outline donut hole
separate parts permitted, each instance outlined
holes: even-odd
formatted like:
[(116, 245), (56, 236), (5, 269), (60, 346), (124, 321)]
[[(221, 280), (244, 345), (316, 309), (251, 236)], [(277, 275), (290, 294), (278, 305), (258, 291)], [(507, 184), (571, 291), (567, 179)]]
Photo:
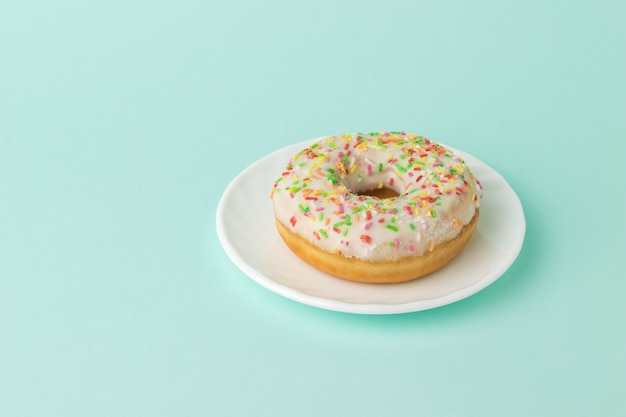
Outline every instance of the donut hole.
[(367, 190), (357, 191), (354, 193), (360, 196), (365, 196), (374, 197), (380, 199), (398, 198), (401, 195), (397, 191), (387, 187), (383, 187), (381, 188), (375, 188)]

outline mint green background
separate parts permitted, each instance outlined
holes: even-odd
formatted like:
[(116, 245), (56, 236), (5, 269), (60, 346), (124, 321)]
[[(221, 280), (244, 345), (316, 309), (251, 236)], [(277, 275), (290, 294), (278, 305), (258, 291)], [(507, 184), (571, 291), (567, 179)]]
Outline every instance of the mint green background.
[[(626, 416), (626, 379), (624, 161), (626, 146), (626, 7), (622, 1), (191, 1), (3, 1), (0, 5), (0, 415), (11, 416)], [(508, 272), (484, 291), (452, 305), (418, 313), (389, 316), (363, 316), (325, 311), (282, 298), (250, 280), (227, 258), (216, 237), (215, 208), (227, 183), (251, 163), (278, 148), (310, 138), (344, 132), (400, 129), (418, 133), (471, 153), (501, 173), (521, 197), (527, 220), (527, 236), (521, 255)]]

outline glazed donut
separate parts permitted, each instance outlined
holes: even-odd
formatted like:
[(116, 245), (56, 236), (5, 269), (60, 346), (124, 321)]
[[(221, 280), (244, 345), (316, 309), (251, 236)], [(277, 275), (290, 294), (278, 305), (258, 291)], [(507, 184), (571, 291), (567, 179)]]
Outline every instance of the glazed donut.
[(292, 157), (274, 184), (271, 193), (277, 230), (288, 247), (302, 259), (323, 272), (348, 280), (371, 283), (396, 283), (416, 279), (439, 269), (455, 257), (467, 244), (477, 225), (482, 187), (463, 160), (445, 147), (426, 138), (402, 132), (377, 132), (339, 135), (318, 140)]

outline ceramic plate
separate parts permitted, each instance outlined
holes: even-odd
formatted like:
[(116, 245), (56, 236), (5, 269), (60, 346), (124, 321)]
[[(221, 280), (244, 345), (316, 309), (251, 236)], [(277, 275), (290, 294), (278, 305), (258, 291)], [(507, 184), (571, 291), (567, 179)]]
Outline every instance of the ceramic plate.
[(281, 149), (257, 161), (242, 172), (228, 185), (219, 203), (216, 220), (219, 240), (230, 258), (246, 275), (271, 291), (298, 302), (330, 310), (363, 314), (388, 314), (412, 312), (433, 308), (457, 301), (476, 293), (495, 281), (509, 268), (520, 252), (525, 235), (525, 218), (519, 198), (501, 175), (473, 156), (450, 147), (454, 152), (463, 157), (483, 186), (485, 195), (481, 202), (481, 217), (476, 231), (463, 251), (451, 262), (443, 268), (423, 278), (401, 284), (368, 284), (351, 282), (333, 277), (318, 271), (301, 260), (286, 247), (275, 228), (272, 205), (269, 195), (275, 179), (291, 157), (315, 140), (311, 140)]

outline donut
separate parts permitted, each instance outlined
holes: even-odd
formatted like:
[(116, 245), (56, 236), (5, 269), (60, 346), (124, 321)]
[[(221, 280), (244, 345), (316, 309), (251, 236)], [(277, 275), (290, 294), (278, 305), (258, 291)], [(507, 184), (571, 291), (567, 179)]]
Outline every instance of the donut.
[(292, 157), (274, 183), (270, 193), (277, 231), (288, 248), (313, 267), (330, 275), (352, 281), (370, 283), (399, 283), (422, 277), (445, 266), (465, 247), (477, 227), (482, 187), (462, 158), (446, 147), (424, 137), (402, 132), (374, 132), (331, 136), (316, 141)]

